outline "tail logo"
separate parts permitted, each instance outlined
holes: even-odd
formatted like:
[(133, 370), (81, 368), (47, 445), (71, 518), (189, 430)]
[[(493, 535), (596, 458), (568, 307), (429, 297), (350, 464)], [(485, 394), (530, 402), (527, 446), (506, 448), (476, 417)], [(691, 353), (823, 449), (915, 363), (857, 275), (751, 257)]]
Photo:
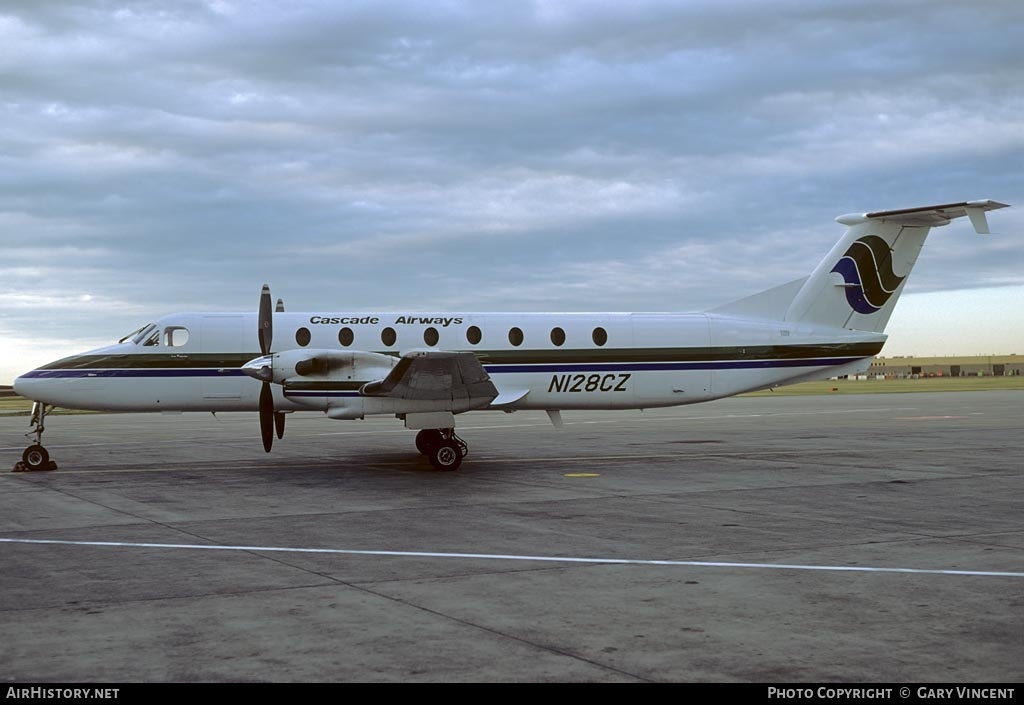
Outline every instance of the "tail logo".
[(855, 240), (830, 272), (840, 273), (846, 284), (845, 291), (848, 303), (857, 312), (863, 314), (872, 314), (879, 310), (886, 304), (905, 278), (896, 276), (892, 268), (891, 251), (887, 242), (879, 236), (869, 235)]

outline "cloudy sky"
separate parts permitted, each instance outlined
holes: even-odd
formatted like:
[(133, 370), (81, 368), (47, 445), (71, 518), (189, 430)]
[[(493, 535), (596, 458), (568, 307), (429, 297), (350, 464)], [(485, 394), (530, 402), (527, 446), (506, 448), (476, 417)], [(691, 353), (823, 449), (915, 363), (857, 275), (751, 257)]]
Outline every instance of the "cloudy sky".
[(264, 281), (294, 310), (701, 310), (806, 274), (843, 232), (832, 218), (842, 214), (988, 197), (1018, 206), (989, 216), (995, 235), (979, 237), (963, 222), (933, 232), (889, 329), (888, 354), (1024, 353), (1024, 2), (919, 1), (456, 2), (64, 1), (7, 0), (0, 7), (0, 384), (42, 361), (112, 341), (160, 314), (184, 310), (254, 310)]

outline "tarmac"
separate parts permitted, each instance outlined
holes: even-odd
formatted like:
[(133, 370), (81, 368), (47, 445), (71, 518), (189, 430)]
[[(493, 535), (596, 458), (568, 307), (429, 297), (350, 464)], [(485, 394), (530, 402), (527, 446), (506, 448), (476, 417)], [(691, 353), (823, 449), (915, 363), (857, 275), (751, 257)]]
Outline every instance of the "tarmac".
[[(696, 406), (641, 412), (564, 412), (565, 427), (553, 428), (543, 413), (477, 413), (458, 418), (471, 452), (458, 472), (436, 472), (413, 448), (413, 435), (392, 417), (350, 423), (294, 413), (271, 455), (263, 454), (256, 414), (49, 416), (44, 440), (59, 470), (0, 475), (0, 677), (4, 682), (273, 681), (578, 681), (929, 682), (960, 683), (1021, 681), (1024, 672), (1024, 392), (983, 392), (729, 399)], [(27, 417), (2, 417), (0, 447), (9, 469), (20, 457)]]

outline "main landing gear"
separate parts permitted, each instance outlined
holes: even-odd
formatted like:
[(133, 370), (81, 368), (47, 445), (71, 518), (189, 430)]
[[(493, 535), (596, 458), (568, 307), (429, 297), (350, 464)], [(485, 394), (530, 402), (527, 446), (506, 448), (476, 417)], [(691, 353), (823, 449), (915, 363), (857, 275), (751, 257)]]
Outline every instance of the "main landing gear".
[(15, 464), (13, 472), (53, 470), (57, 469), (57, 464), (50, 459), (48, 452), (42, 444), (42, 435), (45, 429), (44, 425), (46, 413), (53, 408), (39, 402), (34, 402), (32, 409), (30, 423), (31, 431), (25, 435), (34, 441), (23, 453), (21, 462)]
[(416, 446), (420, 453), (427, 457), (435, 469), (440, 470), (454, 471), (459, 467), (463, 459), (468, 453), (468, 445), (454, 433), (454, 428), (446, 429), (423, 429), (418, 432), (415, 440)]

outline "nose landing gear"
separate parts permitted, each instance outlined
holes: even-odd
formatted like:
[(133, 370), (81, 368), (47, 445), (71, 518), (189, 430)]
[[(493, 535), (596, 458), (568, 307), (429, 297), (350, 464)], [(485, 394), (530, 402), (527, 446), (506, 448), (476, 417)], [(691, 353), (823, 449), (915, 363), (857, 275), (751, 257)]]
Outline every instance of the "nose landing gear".
[(56, 470), (58, 465), (50, 459), (48, 452), (42, 444), (42, 435), (45, 429), (44, 423), (46, 414), (53, 408), (39, 402), (34, 402), (30, 419), (31, 431), (24, 435), (34, 441), (22, 454), (22, 461), (15, 464), (13, 472)]

